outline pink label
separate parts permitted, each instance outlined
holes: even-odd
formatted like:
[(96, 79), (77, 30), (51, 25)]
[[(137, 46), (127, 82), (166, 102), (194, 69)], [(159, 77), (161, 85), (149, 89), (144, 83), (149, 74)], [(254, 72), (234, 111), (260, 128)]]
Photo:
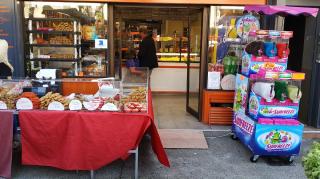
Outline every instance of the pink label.
[(252, 55), (251, 60), (257, 62), (266, 62), (281, 63), (285, 63), (287, 62), (287, 58), (279, 58), (278, 56), (272, 57), (271, 58), (266, 56), (257, 57)]
[(272, 100), (272, 102), (268, 102), (263, 98), (261, 98), (260, 104), (262, 105), (277, 106), (299, 106), (299, 103), (294, 103), (289, 99), (285, 100), (287, 101), (281, 102), (279, 100), (275, 99)]

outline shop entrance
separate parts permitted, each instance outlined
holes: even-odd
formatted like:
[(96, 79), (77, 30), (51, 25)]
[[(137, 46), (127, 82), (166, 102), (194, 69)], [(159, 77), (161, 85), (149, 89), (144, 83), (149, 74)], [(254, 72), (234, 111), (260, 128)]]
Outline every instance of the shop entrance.
[(154, 69), (152, 72), (150, 85), (153, 93), (157, 96), (164, 96), (160, 99), (169, 98), (165, 103), (175, 103), (179, 100), (179, 105), (187, 115), (192, 116), (193, 120), (198, 123), (200, 98), (200, 81), (201, 45), (202, 27), (203, 7), (164, 6), (130, 5), (113, 5), (114, 43), (115, 61), (120, 62), (121, 69), (118, 73), (119, 77), (126, 69), (126, 60), (132, 57), (132, 49), (138, 51), (141, 40), (139, 33), (139, 29), (143, 28), (147, 28), (149, 33), (153, 36), (156, 45), (159, 68)]

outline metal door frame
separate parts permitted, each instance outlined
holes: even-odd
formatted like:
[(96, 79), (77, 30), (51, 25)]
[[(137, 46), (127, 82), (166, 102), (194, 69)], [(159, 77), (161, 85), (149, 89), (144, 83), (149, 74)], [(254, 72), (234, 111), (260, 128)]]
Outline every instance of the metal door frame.
[[(202, 112), (203, 90), (205, 87), (206, 72), (207, 64), (206, 66), (208, 38), (209, 28), (209, 23), (210, 7), (208, 6), (204, 6), (200, 8), (202, 9), (201, 35), (200, 44), (201, 44), (200, 49), (200, 54), (199, 85), (199, 93), (198, 108), (198, 112), (193, 109), (189, 106), (190, 83), (190, 40), (188, 43), (188, 51), (187, 70), (187, 85), (186, 106), (186, 111), (198, 118), (199, 121), (203, 120), (202, 119)], [(190, 20), (189, 18), (188, 26), (190, 27)], [(188, 33), (188, 39), (190, 39), (190, 33)], [(190, 19), (190, 14), (189, 17)]]

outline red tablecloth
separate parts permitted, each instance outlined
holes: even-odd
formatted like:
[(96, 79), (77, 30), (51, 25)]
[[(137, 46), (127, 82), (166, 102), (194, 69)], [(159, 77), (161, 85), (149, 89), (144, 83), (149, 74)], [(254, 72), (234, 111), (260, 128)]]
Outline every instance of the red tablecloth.
[(12, 154), (12, 150), (13, 130), (13, 112), (11, 111), (0, 111), (0, 175), (1, 177), (10, 178), (11, 176)]
[(22, 163), (28, 165), (32, 165), (51, 166), (66, 170), (96, 170), (120, 158), (125, 159), (128, 155), (128, 151), (136, 148), (144, 135), (148, 130), (151, 136), (152, 147), (160, 162), (164, 165), (169, 167), (170, 165), (153, 120), (153, 113), (152, 109), (151, 96), (149, 96), (149, 114), (143, 114), (118, 113), (100, 112), (85, 112), (63, 111), (20, 111), (19, 116), (22, 136), (21, 140), (22, 144)]

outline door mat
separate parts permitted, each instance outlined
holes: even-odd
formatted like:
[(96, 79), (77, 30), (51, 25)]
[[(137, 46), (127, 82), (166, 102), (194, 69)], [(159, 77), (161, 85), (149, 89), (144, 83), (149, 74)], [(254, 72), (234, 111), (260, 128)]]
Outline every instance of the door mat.
[(202, 131), (198, 130), (190, 129), (158, 129), (163, 146), (168, 149), (208, 149), (208, 145), (206, 140)]

